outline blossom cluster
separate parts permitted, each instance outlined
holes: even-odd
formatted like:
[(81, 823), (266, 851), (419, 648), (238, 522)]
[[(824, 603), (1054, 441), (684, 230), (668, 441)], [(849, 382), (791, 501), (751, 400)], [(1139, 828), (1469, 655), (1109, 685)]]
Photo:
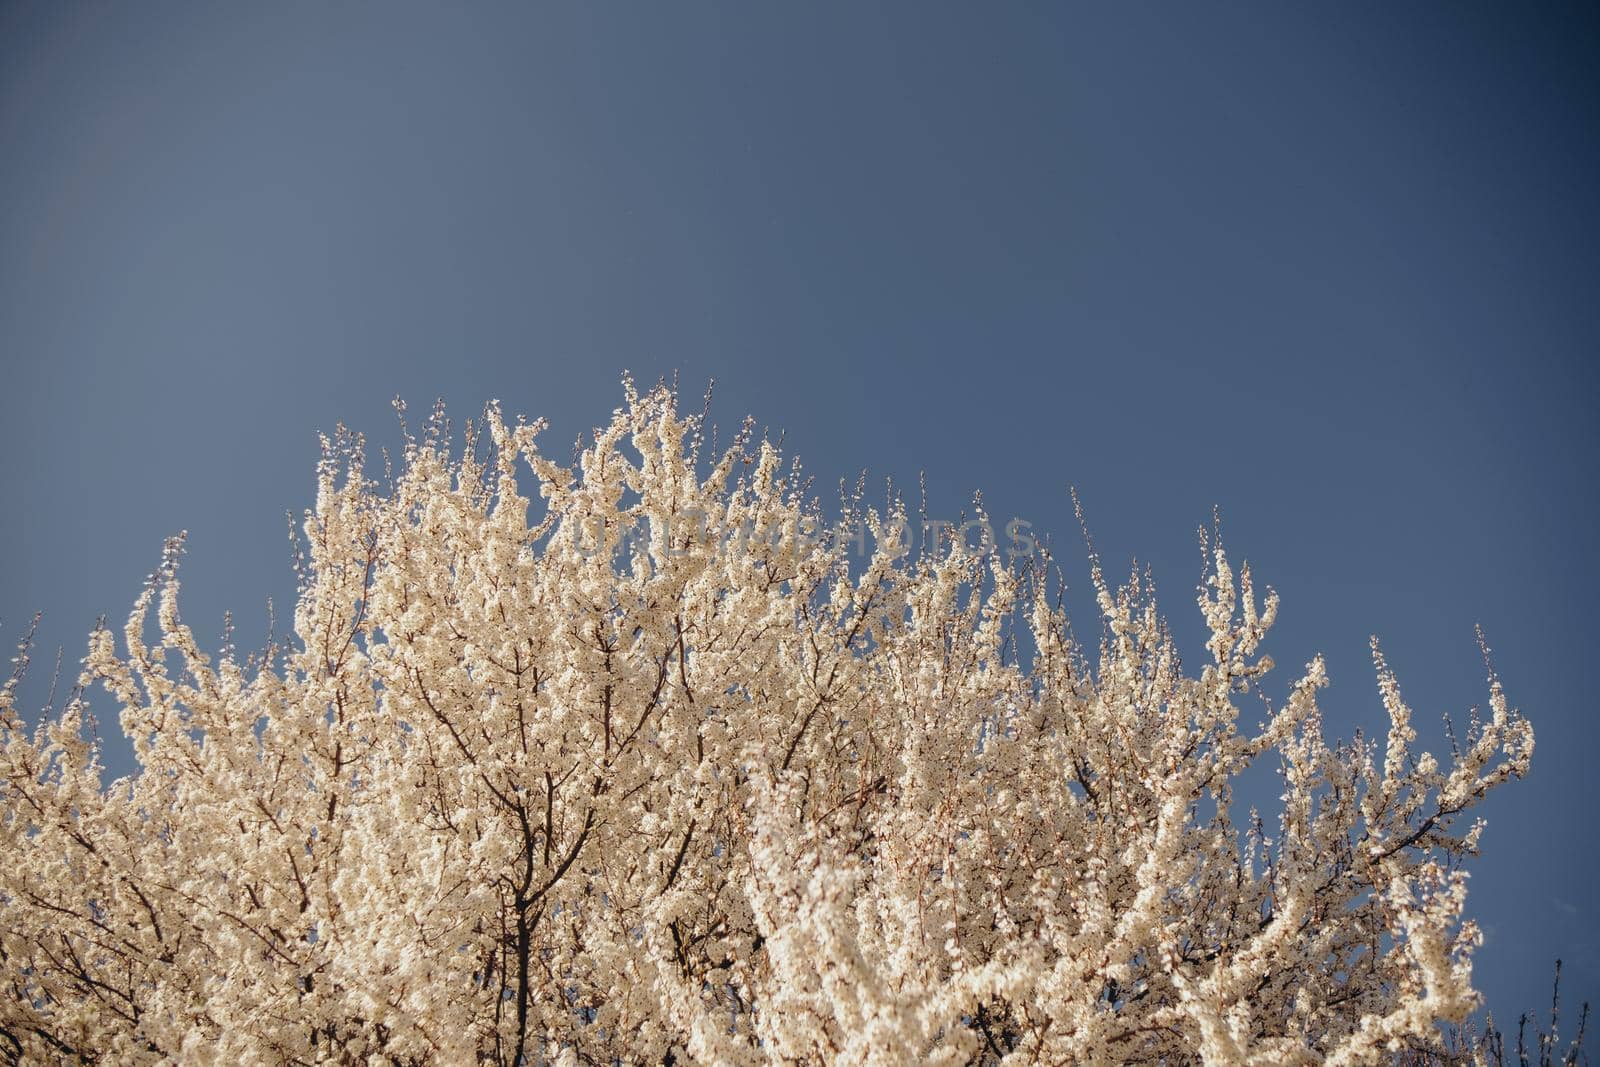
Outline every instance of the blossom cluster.
[[(79, 691), (34, 727), (17, 710), (15, 681), (0, 692), (0, 1056), (13, 1062), (656, 1064), (1370, 1064), (1428, 1046), (1475, 1007), (1462, 860), (1475, 852), (1481, 824), (1465, 821), (1488, 790), (1527, 771), (1534, 737), (1491, 678), (1487, 706), (1444, 761), (1416, 750), (1412, 713), (1375, 645), (1387, 737), (1329, 743), (1316, 699), (1327, 678), (1320, 658), (1275, 702), (1261, 645), (1279, 605), (1213, 544), (1199, 605), (1209, 629), (1208, 663), (1187, 674), (1146, 585), (1115, 588), (1092, 566), (1102, 623), (1097, 644), (1076, 641), (1045, 568), (958, 537), (906, 553), (884, 532), (907, 521), (901, 504), (874, 509), (852, 494), (828, 521), (774, 445), (747, 431), (718, 455), (670, 391), (629, 388), (625, 404), (567, 467), (538, 451), (539, 424), (507, 423), (492, 404), (457, 453), (436, 419), (383, 487), (367, 477), (359, 438), (328, 439), (303, 528), (304, 562), (292, 638), (256, 657), (204, 653), (180, 613), (176, 542), (120, 632), (93, 633)], [(138, 759), (137, 773), (106, 783), (82, 686), (107, 687)], [(1270, 818), (1236, 809), (1232, 783), (1263, 759), (1281, 768), (1282, 807)], [(760, 536), (820, 522), (837, 537)], [(877, 547), (851, 563), (851, 531), (865, 528)], [(593, 552), (597, 530), (624, 551)]]

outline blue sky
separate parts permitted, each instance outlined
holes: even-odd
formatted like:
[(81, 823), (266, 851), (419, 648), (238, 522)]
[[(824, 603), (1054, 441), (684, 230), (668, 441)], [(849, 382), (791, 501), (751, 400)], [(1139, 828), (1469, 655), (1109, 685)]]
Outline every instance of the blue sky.
[(572, 440), (620, 403), (623, 368), (648, 381), (676, 370), (691, 397), (716, 378), (715, 418), (730, 429), (747, 413), (780, 431), (825, 487), (862, 470), (910, 486), (926, 471), (931, 513), (954, 516), (978, 489), (990, 510), (1053, 534), (1079, 619), (1093, 618), (1067, 485), (1078, 485), (1107, 565), (1150, 564), (1190, 659), (1200, 657), (1195, 530), (1220, 506), (1228, 544), (1285, 598), (1273, 652), (1283, 690), (1315, 651), (1330, 659), (1329, 723), (1339, 734), (1384, 723), (1365, 642), (1379, 634), (1421, 721), (1464, 712), (1487, 694), (1472, 627), (1483, 623), (1508, 691), (1539, 732), (1532, 777), (1495, 797), (1468, 905), (1487, 930), (1477, 975), (1502, 1023), (1546, 1001), (1551, 961), (1566, 958), (1569, 999), (1600, 996), (1600, 935), (1594, 897), (1597, 733), (1588, 690), (1600, 576), (1595, 557), (1600, 235), (1600, 34), (1593, 8), (1562, 4), (894, 5), (12, 4), (0, 7), (0, 481), (0, 632), (9, 642), (41, 608), (43, 648), (76, 659), (96, 615), (124, 616), (168, 533), (189, 529), (185, 616), (214, 640), (230, 607), (243, 643), (261, 639), (268, 595), (285, 616), (292, 592), (284, 514), (310, 503), (317, 432), (342, 421), (392, 446), (396, 393), (418, 410), (440, 395), (464, 418), (488, 399), (553, 421), (552, 442)]

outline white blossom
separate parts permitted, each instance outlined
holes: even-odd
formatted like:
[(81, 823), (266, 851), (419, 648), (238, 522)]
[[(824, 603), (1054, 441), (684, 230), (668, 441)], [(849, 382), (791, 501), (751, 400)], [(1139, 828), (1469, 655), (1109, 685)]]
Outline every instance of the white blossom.
[[(392, 489), (365, 478), (359, 437), (325, 439), (315, 504), (299, 531), (306, 562), (290, 641), (251, 663), (203, 653), (180, 615), (175, 540), (120, 635), (95, 631), (78, 689), (60, 713), (31, 729), (17, 711), (15, 679), (0, 692), (0, 969), (0, 1051), (11, 1061), (254, 1063), (1054, 1063), (1365, 1064), (1427, 1044), (1475, 1007), (1462, 860), (1482, 829), (1467, 814), (1491, 787), (1527, 771), (1534, 736), (1491, 678), (1489, 710), (1449, 765), (1423, 752), (1394, 675), (1374, 644), (1387, 741), (1328, 744), (1315, 698), (1328, 679), (1320, 658), (1254, 729), (1238, 708), (1265, 698), (1262, 643), (1279, 607), (1214, 545), (1201, 601), (1211, 662), (1187, 676), (1144, 582), (1113, 590), (1092, 566), (1104, 626), (1098, 650), (1076, 643), (1044, 571), (961, 541), (908, 554), (903, 508), (869, 509), (856, 493), (828, 523), (774, 445), (745, 430), (724, 455), (704, 456), (701, 419), (679, 416), (672, 393), (628, 386), (626, 403), (568, 468), (536, 451), (541, 424), (507, 426), (493, 405), (454, 457), (438, 416), (408, 447)], [(138, 773), (106, 785), (81, 689), (95, 682), (112, 693), (138, 760)], [(1259, 759), (1281, 763), (1285, 793), (1276, 827), (1235, 815), (1231, 783)]]

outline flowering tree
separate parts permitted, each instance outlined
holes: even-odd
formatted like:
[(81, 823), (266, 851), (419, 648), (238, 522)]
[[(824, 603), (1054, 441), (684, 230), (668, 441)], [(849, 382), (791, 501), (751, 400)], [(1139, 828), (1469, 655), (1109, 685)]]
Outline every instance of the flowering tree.
[[(1278, 608), (1213, 545), (1201, 598), (1211, 662), (1186, 676), (1153, 601), (1136, 580), (1117, 592), (1092, 568), (1103, 624), (1097, 649), (1076, 644), (1043, 570), (955, 540), (908, 553), (901, 507), (865, 508), (857, 491), (827, 520), (774, 447), (746, 430), (718, 456), (664, 388), (638, 394), (567, 468), (536, 451), (540, 424), (507, 425), (492, 405), (456, 456), (437, 416), (386, 486), (365, 478), (359, 438), (325, 441), (315, 509), (307, 514), (295, 638), (259, 657), (207, 656), (180, 616), (175, 541), (117, 640), (105, 627), (93, 634), (78, 691), (34, 730), (19, 716), (15, 680), (0, 692), (0, 1048), (12, 1061), (491, 1063), (1075, 1063), (1362, 1064), (1434, 1047), (1440, 1022), (1461, 1021), (1475, 1005), (1460, 859), (1474, 852), (1480, 824), (1460, 825), (1487, 790), (1527, 770), (1534, 736), (1490, 677), (1488, 715), (1454, 744), (1450, 765), (1414, 751), (1410, 709), (1374, 645), (1387, 740), (1329, 744), (1315, 700), (1326, 674), (1319, 658), (1275, 705), (1261, 691), (1271, 661), (1258, 651)], [(107, 785), (82, 690), (98, 682), (114, 695), (140, 770)], [(1272, 823), (1235, 811), (1230, 782), (1263, 758), (1281, 766), (1284, 807)], [(1244, 698), (1265, 701), (1264, 722), (1241, 723)]]

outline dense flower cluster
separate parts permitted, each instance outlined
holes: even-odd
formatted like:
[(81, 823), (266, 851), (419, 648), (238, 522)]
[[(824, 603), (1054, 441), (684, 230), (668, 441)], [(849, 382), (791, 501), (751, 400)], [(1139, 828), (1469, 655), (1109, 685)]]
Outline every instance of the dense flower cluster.
[[(11, 1061), (306, 1063), (1369, 1064), (1433, 1043), (1440, 1021), (1460, 1021), (1475, 1006), (1461, 864), (1479, 834), (1461, 818), (1494, 786), (1527, 770), (1533, 735), (1491, 678), (1487, 715), (1458, 740), (1448, 765), (1413, 749), (1412, 714), (1375, 646), (1388, 738), (1330, 745), (1319, 720), (1320, 659), (1255, 728), (1241, 722), (1239, 703), (1265, 701), (1261, 644), (1278, 608), (1214, 545), (1202, 598), (1211, 662), (1189, 677), (1141, 583), (1114, 591), (1093, 568), (1103, 624), (1097, 650), (1076, 643), (1043, 571), (951, 540), (944, 550), (904, 553), (891, 538), (851, 566), (854, 532), (905, 523), (898, 504), (880, 513), (849, 492), (827, 538), (760, 537), (822, 518), (795, 469), (749, 430), (715, 456), (667, 389), (628, 398), (569, 469), (536, 451), (539, 425), (507, 425), (492, 406), (457, 456), (436, 418), (385, 486), (366, 478), (357, 438), (325, 443), (291, 642), (258, 659), (205, 655), (179, 614), (175, 543), (121, 633), (95, 632), (82, 676), (115, 694), (140, 771), (107, 785), (80, 692), (36, 729), (18, 714), (14, 681), (0, 695), (0, 1046)], [(1230, 783), (1262, 758), (1282, 764), (1283, 806), (1275, 824), (1235, 811)], [(626, 550), (595, 553), (596, 530)]]

